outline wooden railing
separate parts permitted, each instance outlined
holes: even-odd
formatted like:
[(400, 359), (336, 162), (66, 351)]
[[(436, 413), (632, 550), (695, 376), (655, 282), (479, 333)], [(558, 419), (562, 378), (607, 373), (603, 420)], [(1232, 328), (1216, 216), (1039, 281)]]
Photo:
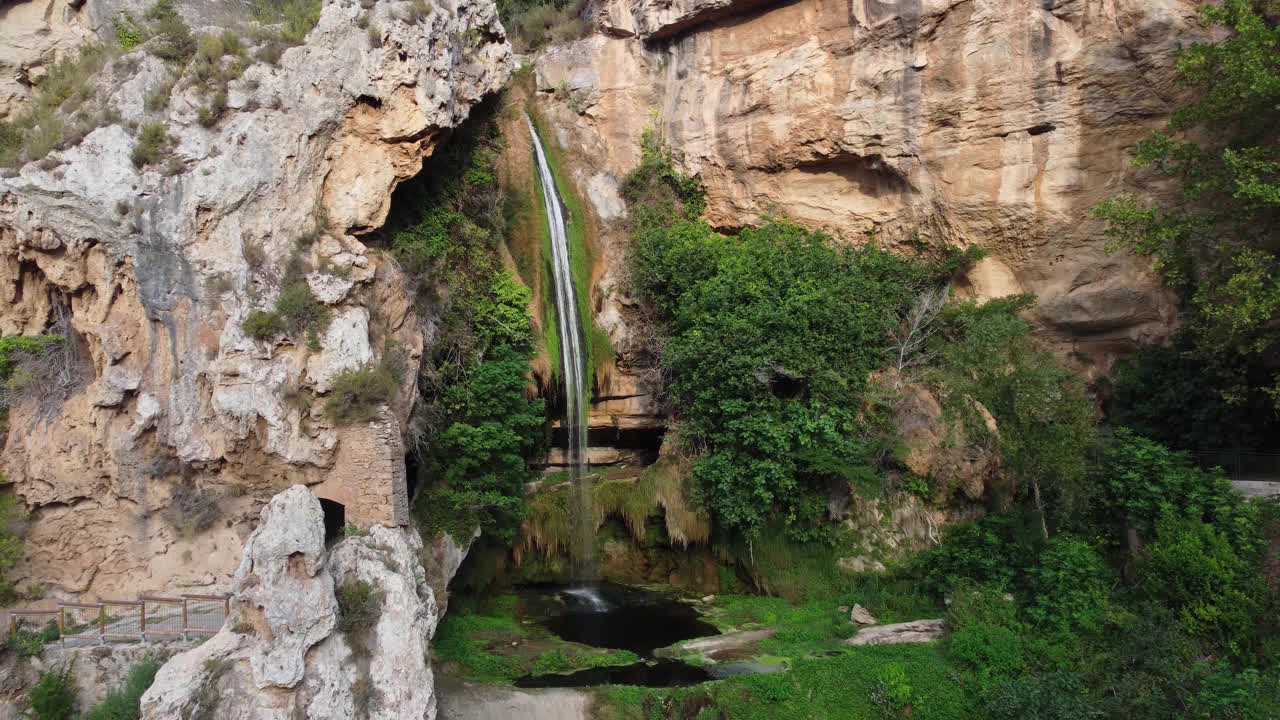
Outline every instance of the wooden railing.
[(65, 647), (70, 642), (91, 642), (102, 645), (110, 641), (149, 641), (180, 638), (186, 641), (193, 636), (209, 636), (217, 633), (230, 614), (230, 595), (185, 594), (175, 597), (144, 595), (135, 600), (104, 600), (94, 603), (59, 602), (52, 610), (11, 610), (7, 629), (10, 637), (15, 637), (20, 632), (33, 632), (26, 627), (34, 624), (36, 633), (43, 632), (53, 624), (57, 627), (57, 641)]

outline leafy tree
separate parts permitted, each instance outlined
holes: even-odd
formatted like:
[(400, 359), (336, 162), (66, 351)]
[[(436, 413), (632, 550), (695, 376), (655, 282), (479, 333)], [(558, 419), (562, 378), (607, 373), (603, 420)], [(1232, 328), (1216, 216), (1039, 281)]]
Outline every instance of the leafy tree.
[(941, 331), (935, 339), (939, 361), (934, 380), (945, 390), (948, 406), (969, 418), (968, 426), (978, 435), (989, 434), (971, 401), (976, 400), (992, 414), (998, 426), (998, 437), (989, 439), (1000, 448), (1006, 467), (1016, 481), (1028, 486), (1042, 521), (1042, 534), (1048, 538), (1047, 516), (1050, 503), (1067, 507), (1080, 501), (1089, 450), (1095, 443), (1094, 414), (1081, 380), (1033, 342), (1029, 335), (1029, 325), (1018, 314), (1033, 302), (1027, 295), (992, 300), (983, 304), (959, 303), (944, 308)]
[[(1272, 243), (1280, 211), (1280, 150), (1274, 142), (1280, 113), (1280, 30), (1248, 0), (1223, 0), (1202, 10), (1206, 23), (1230, 31), (1221, 41), (1193, 44), (1180, 54), (1177, 67), (1184, 82), (1198, 91), (1196, 99), (1175, 111), (1166, 127), (1138, 145), (1135, 163), (1181, 180), (1182, 193), (1162, 205), (1148, 206), (1129, 196), (1113, 198), (1095, 209), (1095, 215), (1105, 221), (1114, 246), (1152, 257), (1168, 282), (1185, 293), (1188, 335), (1192, 348), (1204, 361), (1220, 368), (1267, 367), (1266, 357), (1275, 350), (1279, 336), (1274, 320), (1280, 308), (1280, 267)], [(1227, 403), (1243, 402), (1260, 388), (1251, 385), (1254, 370), (1239, 374), (1239, 382), (1219, 391)], [(1280, 403), (1280, 387), (1273, 369), (1262, 387)]]
[(1106, 406), (1110, 424), (1127, 427), (1168, 447), (1188, 450), (1263, 449), (1273, 446), (1280, 427), (1271, 398), (1264, 393), (1252, 392), (1238, 395), (1240, 388), (1262, 387), (1271, 381), (1271, 369), (1231, 355), (1205, 356), (1194, 346), (1194, 337), (1181, 332), (1169, 346), (1147, 346), (1116, 364), (1111, 379), (1112, 390)]

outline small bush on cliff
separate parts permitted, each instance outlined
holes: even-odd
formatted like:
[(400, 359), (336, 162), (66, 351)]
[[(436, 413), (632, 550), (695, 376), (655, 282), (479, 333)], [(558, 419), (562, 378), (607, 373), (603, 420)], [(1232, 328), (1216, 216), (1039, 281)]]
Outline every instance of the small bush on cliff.
[(242, 329), (249, 336), (259, 340), (270, 339), (283, 332), (284, 325), (279, 315), (275, 313), (254, 309), (242, 323)]
[(279, 39), (288, 45), (297, 45), (302, 43), (306, 36), (319, 20), (323, 6), (322, 0), (254, 0), (250, 7), (254, 19), (263, 24), (278, 27)]
[(43, 672), (35, 686), (30, 691), (28, 697), (31, 715), (34, 720), (71, 720), (75, 717), (77, 701), (75, 685), (70, 664), (60, 668)]
[(164, 124), (160, 122), (146, 122), (141, 127), (131, 158), (136, 168), (142, 168), (159, 162), (167, 156), (172, 141)]
[(338, 606), (337, 630), (346, 636), (353, 651), (359, 654), (368, 654), (367, 644), (368, 635), (376, 625), (382, 613), (384, 594), (381, 590), (362, 580), (348, 580), (336, 588), (336, 595)]
[(156, 658), (147, 658), (131, 667), (124, 683), (108, 693), (105, 698), (86, 713), (83, 720), (137, 720), (140, 716), (140, 707), (141, 697), (152, 684), (161, 664)]
[(289, 332), (296, 338), (306, 333), (320, 334), (327, 328), (330, 317), (329, 309), (316, 298), (305, 281), (297, 281), (285, 287), (276, 302), (275, 311), (281, 318)]
[(378, 364), (356, 370), (344, 371), (335, 377), (325, 402), (325, 415), (338, 424), (343, 425), (367, 422), (375, 418), (380, 408), (393, 400), (398, 389), (403, 372), (403, 362), (397, 356), (399, 351), (393, 347), (384, 351), (384, 360)]

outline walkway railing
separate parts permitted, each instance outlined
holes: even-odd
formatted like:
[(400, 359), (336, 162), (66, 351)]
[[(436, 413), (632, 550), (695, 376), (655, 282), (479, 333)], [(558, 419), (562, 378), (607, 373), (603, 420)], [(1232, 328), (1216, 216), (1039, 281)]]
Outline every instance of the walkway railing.
[(55, 610), (15, 610), (10, 612), (6, 640), (19, 634), (44, 635), (47, 642), (60, 642), (64, 647), (85, 644), (105, 644), (112, 641), (133, 642), (148, 642), (167, 639), (189, 640), (194, 636), (209, 636), (217, 633), (230, 614), (230, 595), (210, 595), (185, 594), (175, 597), (144, 595), (135, 600), (103, 600), (96, 603), (57, 603)]

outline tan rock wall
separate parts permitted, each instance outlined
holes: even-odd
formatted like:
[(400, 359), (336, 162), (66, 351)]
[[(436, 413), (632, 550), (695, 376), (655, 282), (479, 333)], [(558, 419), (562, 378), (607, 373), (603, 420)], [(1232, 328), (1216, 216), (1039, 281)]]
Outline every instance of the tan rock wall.
[[(1129, 167), (1128, 152), (1137, 141), (1164, 121), (1179, 91), (1172, 72), (1175, 51), (1198, 36), (1195, 1), (1187, 0), (1060, 0), (905, 0), (901, 2), (802, 0), (784, 5), (734, 4), (726, 14), (657, 42), (603, 34), (547, 51), (536, 63), (539, 98), (565, 144), (580, 149), (586, 178), (599, 172), (618, 179), (637, 163), (640, 133), (654, 123), (708, 189), (708, 220), (727, 230), (759, 222), (773, 211), (857, 243), (872, 233), (907, 250), (910, 239), (989, 248), (992, 258), (977, 269), (969, 290), (978, 295), (1022, 289), (1041, 298), (1037, 314), (1043, 335), (1090, 373), (1104, 372), (1116, 354), (1167, 335), (1175, 319), (1174, 303), (1142, 260), (1105, 253), (1100, 224), (1088, 218), (1089, 208), (1121, 189), (1160, 190)], [(644, 27), (645, 3), (629, 5), (637, 27)]]
[[(394, 340), (412, 368), (429, 340), (430, 309), (417, 308), (396, 263), (365, 246), (359, 235), (383, 223), (395, 185), (418, 171), (443, 132), (461, 122), (475, 103), (503, 85), (510, 71), (510, 50), (491, 3), (436, 7), (417, 23), (401, 19), (397, 3), (327, 3), (306, 44), (286, 50), (279, 64), (252, 63), (227, 90), (228, 111), (211, 129), (200, 126), (195, 112), (204, 101), (194, 89), (177, 89), (164, 111), (147, 113), (141, 99), (166, 79), (166, 63), (139, 51), (114, 64), (96, 87), (121, 112), (120, 122), (96, 129), (78, 144), (0, 178), (0, 334), (67, 331), (57, 322), (65, 308), (87, 378), (60, 403), (27, 398), (12, 407), (0, 467), (31, 514), (27, 558), (15, 571), (23, 584), (44, 586), (52, 597), (111, 595), (225, 584), (260, 506), (274, 493), (295, 483), (318, 486), (350, 507), (352, 521), (399, 526), (408, 520), (400, 429), (408, 418), (417, 374), (406, 371), (396, 398), (375, 426), (341, 427), (325, 417), (325, 396), (338, 373), (378, 362)], [(334, 317), (317, 350), (284, 338), (262, 341), (246, 336), (240, 325), (252, 310), (272, 308), (295, 253), (317, 270), (306, 279)], [(166, 169), (133, 167), (131, 124), (162, 120), (173, 140), (173, 160)], [(222, 514), (193, 531), (175, 507), (199, 506), (212, 500)], [(89, 13), (110, 19), (117, 0), (90, 1)], [(178, 3), (200, 15), (225, 11), (208, 3)], [(299, 251), (297, 239), (315, 228), (320, 237)], [(361, 21), (380, 28), (379, 43), (371, 43)], [(251, 260), (248, 246), (258, 247), (265, 259)]]

